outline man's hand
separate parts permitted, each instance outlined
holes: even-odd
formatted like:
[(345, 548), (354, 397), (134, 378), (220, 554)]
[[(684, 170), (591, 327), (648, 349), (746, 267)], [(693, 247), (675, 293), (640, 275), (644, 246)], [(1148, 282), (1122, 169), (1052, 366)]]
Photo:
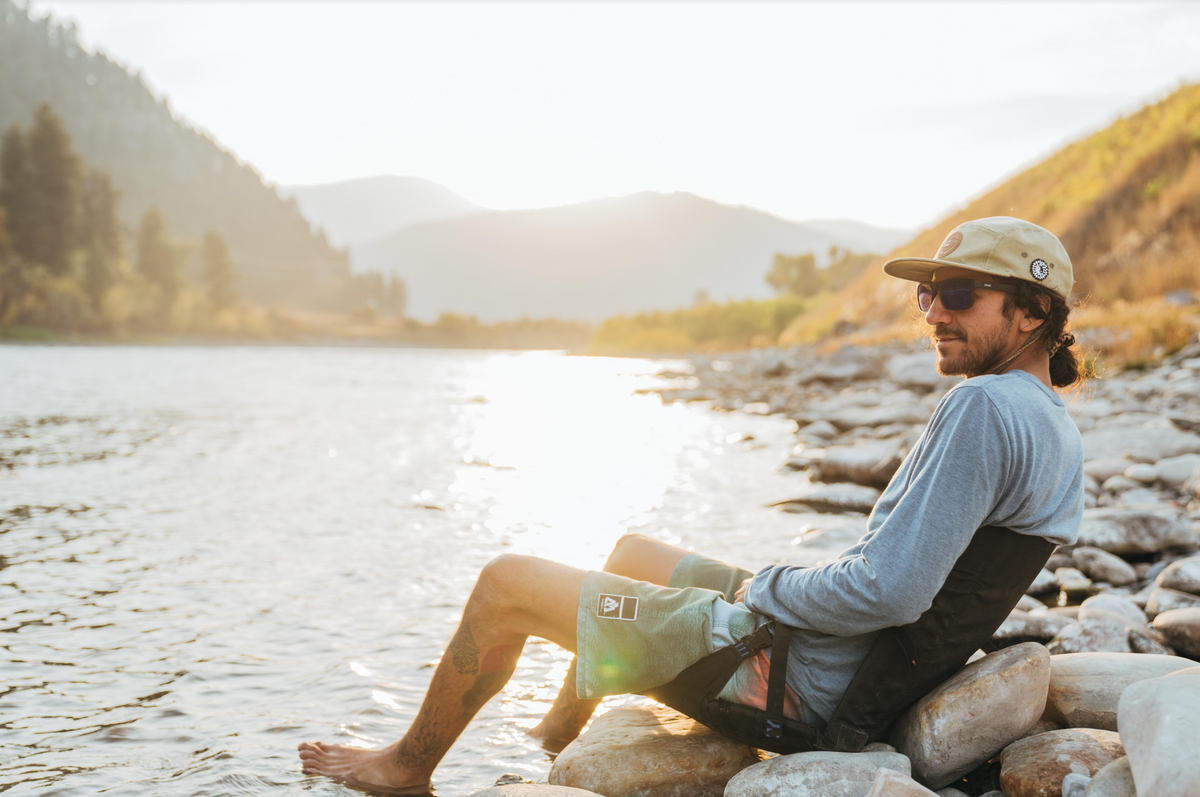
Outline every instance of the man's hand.
[(749, 586), (753, 578), (753, 576), (744, 580), (741, 585), (735, 593), (733, 604), (744, 603), (745, 596)]

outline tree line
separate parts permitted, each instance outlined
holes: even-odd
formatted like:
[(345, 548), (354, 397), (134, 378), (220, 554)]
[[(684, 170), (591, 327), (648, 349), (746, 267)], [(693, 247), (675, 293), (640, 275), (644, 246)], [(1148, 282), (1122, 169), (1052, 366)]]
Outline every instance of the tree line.
[(841, 290), (879, 256), (871, 253), (856, 253), (848, 249), (843, 249), (834, 245), (828, 251), (829, 265), (824, 268), (818, 267), (815, 254), (810, 252), (797, 255), (776, 254), (765, 278), (767, 283), (778, 293), (810, 298), (822, 292), (836, 292)]

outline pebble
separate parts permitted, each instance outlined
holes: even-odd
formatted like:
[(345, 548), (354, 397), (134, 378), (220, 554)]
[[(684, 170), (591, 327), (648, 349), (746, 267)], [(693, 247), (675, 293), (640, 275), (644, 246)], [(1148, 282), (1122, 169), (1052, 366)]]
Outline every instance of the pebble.
[(1150, 593), (1145, 609), (1147, 616), (1153, 619), (1160, 613), (1174, 609), (1200, 607), (1200, 596), (1168, 589), (1157, 588)]
[(1084, 474), (1101, 483), (1114, 476), (1123, 475), (1131, 464), (1129, 460), (1118, 458), (1100, 458), (1084, 462)]
[(1176, 490), (1180, 489), (1193, 477), (1200, 465), (1200, 454), (1187, 454), (1181, 456), (1162, 459), (1155, 463), (1155, 468), (1161, 480), (1168, 486)]
[(1092, 778), (1073, 772), (1065, 776), (1061, 785), (1061, 797), (1085, 797), (1086, 791)]
[(1131, 652), (1128, 640), (1128, 631), (1123, 622), (1105, 617), (1093, 617), (1067, 626), (1046, 645), (1052, 655), (1090, 652)]
[(1171, 563), (1157, 576), (1155, 583), (1162, 588), (1175, 590), (1200, 596), (1200, 556), (1191, 556)]
[(1177, 674), (1172, 676), (1145, 680), (1132, 684), (1122, 695), (1118, 711), (1121, 737), (1125, 744), (1133, 780), (1138, 794), (1148, 797), (1194, 797), (1200, 789), (1200, 756), (1196, 756), (1196, 744), (1200, 737), (1200, 675)]
[(997, 647), (1005, 647), (1025, 642), (1033, 642), (1048, 643), (1067, 626), (1074, 624), (1070, 618), (1045, 612), (1038, 614), (1032, 614), (1015, 608), (991, 637)]
[(1137, 463), (1127, 468), (1123, 475), (1127, 478), (1136, 482), (1144, 484), (1150, 484), (1157, 481), (1159, 477), (1158, 471), (1154, 465), (1143, 463)]
[(1051, 657), (1043, 645), (1027, 642), (992, 653), (966, 667), (920, 699), (897, 719), (888, 740), (912, 761), (912, 773), (922, 782), (934, 788), (947, 786), (987, 761), (1031, 728), (1043, 714), (1051, 667)]
[(1086, 575), (1096, 581), (1106, 582), (1119, 587), (1137, 582), (1137, 574), (1133, 567), (1116, 555), (1095, 547), (1081, 546), (1072, 551), (1071, 555), (1078, 568)]
[(873, 784), (879, 769), (889, 769), (905, 775), (911, 775), (910, 760), (898, 753), (877, 752), (873, 753), (808, 752), (775, 757), (749, 767), (732, 778), (725, 789), (724, 797), (840, 797), (844, 795), (864, 796)]
[(1167, 644), (1184, 656), (1200, 659), (1200, 607), (1174, 609), (1157, 614), (1151, 626), (1163, 635)]
[(1050, 675), (1044, 719), (1059, 722), (1069, 727), (1086, 728), (1113, 731), (1117, 730), (1117, 708), (1121, 694), (1132, 683), (1197, 666), (1195, 662), (1180, 657), (1129, 653), (1076, 653), (1050, 657)]
[(1071, 728), (1047, 733), (1017, 741), (1007, 747), (1001, 755), (1001, 789), (1005, 797), (1044, 797), (1061, 793), (1061, 784), (1067, 774), (1074, 773), (1090, 777), (1112, 761), (1125, 754), (1118, 734), (1110, 731), (1079, 728)]
[(1078, 618), (1082, 623), (1094, 618), (1105, 619), (1117, 619), (1128, 627), (1144, 629), (1148, 627), (1148, 622), (1144, 612), (1134, 601), (1126, 597), (1107, 593), (1094, 596), (1084, 601), (1079, 608)]
[(1068, 591), (1085, 591), (1091, 587), (1092, 581), (1078, 569), (1073, 567), (1059, 567), (1054, 571), (1054, 575), (1056, 582), (1061, 589)]
[(587, 731), (566, 747), (556, 758), (548, 776), (550, 785), (575, 787), (605, 795), (625, 795), (641, 797), (721, 797), (727, 784), (734, 775), (761, 760), (762, 752), (722, 736), (672, 709), (662, 706), (615, 708), (596, 718)]
[(1101, 486), (1103, 491), (1115, 493), (1121, 493), (1139, 487), (1140, 483), (1122, 474), (1113, 476), (1105, 480)]

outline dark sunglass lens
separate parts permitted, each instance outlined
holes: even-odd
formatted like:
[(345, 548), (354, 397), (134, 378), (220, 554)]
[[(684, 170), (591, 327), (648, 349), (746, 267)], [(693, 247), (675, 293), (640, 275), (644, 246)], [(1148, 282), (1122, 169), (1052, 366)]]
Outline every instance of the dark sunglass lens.
[(923, 312), (927, 312), (932, 304), (934, 294), (931, 285), (924, 283), (917, 285), (917, 297), (919, 309)]
[(973, 303), (973, 291), (971, 287), (954, 287), (952, 288), (943, 288), (940, 292), (942, 303), (946, 310), (957, 311), (969, 309)]

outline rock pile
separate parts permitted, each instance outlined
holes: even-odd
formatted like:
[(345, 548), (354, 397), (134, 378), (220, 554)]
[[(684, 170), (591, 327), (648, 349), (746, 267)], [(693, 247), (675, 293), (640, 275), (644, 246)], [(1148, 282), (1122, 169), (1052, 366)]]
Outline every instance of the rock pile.
[[(1195, 343), (1148, 371), (1096, 380), (1066, 402), (1084, 440), (1086, 509), (1076, 545), (1060, 547), (990, 643), (968, 666), (917, 703), (894, 726), (889, 740), (895, 749), (854, 754), (806, 753), (754, 762), (738, 753), (721, 760), (739, 761), (723, 792), (728, 795), (921, 795), (1009, 797), (1119, 797), (1200, 794), (1200, 762), (1193, 748), (1200, 735), (1200, 664), (1200, 608), (1200, 343)], [(717, 409), (783, 415), (797, 422), (796, 443), (784, 466), (808, 476), (793, 498), (778, 504), (784, 510), (866, 514), (917, 439), (938, 401), (957, 381), (937, 376), (933, 353), (912, 347), (854, 347), (821, 358), (806, 350), (756, 351), (696, 359), (671, 387), (660, 391), (665, 400), (706, 401)], [(587, 788), (610, 797), (641, 792), (552, 775), (551, 782)], [(719, 793), (690, 780), (688, 793)], [(626, 771), (624, 755), (619, 766), (609, 757), (609, 769)]]

